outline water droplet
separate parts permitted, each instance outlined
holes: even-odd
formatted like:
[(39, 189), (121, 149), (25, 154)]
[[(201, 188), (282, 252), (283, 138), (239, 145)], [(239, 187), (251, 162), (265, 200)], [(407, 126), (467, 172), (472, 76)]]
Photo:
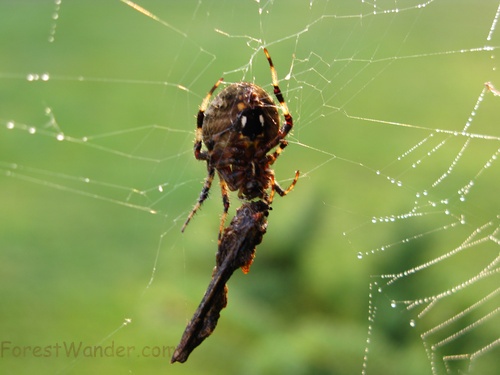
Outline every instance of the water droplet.
[(161, 192), (163, 192), (163, 186), (161, 185), (158, 186), (158, 191)]
[(63, 141), (65, 138), (64, 134), (60, 133), (58, 135), (57, 133), (56, 139), (59, 141)]
[(43, 81), (48, 81), (50, 79), (50, 75), (47, 73), (45, 73), (41, 75), (42, 82)]
[(414, 319), (411, 319), (409, 323), (411, 327), (415, 327), (416, 325), (416, 323)]
[(392, 308), (396, 308), (397, 305), (395, 301), (391, 301), (390, 305)]
[(15, 124), (14, 126), (14, 122), (10, 121), (9, 122), (8, 121), (6, 125), (7, 129), (9, 129), (10, 130), (14, 128)]
[(358, 259), (362, 259), (363, 257), (363, 255), (360, 251), (359, 253), (358, 251), (357, 256)]
[(26, 76), (26, 79), (30, 82), (38, 80), (39, 78), (38, 74), (30, 73)]

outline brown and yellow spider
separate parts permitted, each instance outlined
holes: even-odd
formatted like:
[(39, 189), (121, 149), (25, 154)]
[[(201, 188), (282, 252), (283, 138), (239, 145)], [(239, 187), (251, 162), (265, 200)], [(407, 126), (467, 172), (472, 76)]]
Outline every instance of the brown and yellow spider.
[[(298, 170), (290, 186), (284, 190), (276, 182), (274, 172), (271, 167), (287, 144), (285, 138), (293, 126), (293, 121), (278, 84), (277, 74), (268, 51), (264, 47), (264, 51), (270, 66), (274, 93), (279, 102), (286, 122), (281, 126), (278, 110), (272, 99), (266, 91), (253, 83), (243, 82), (231, 84), (224, 89), (209, 103), (211, 96), (223, 80), (222, 78), (213, 86), (202, 102), (197, 117), (197, 125), (194, 149), (195, 159), (206, 161), (208, 174), (197, 202), (187, 218), (181, 230), (184, 231), (189, 222), (208, 196), (216, 171), (219, 177), (224, 209), (220, 224), (219, 239), (223, 230), (230, 203), (228, 191), (238, 191), (239, 198), (248, 201), (256, 198), (264, 200), (270, 206), (275, 192), (284, 197), (294, 186), (299, 176)], [(202, 142), (206, 147), (206, 151), (202, 151)], [(273, 153), (267, 154), (276, 147)]]

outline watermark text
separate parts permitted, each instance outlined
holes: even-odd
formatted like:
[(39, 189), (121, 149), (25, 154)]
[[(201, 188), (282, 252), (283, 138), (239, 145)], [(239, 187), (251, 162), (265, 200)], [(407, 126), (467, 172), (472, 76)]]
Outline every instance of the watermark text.
[(148, 358), (170, 358), (175, 350), (175, 346), (164, 346), (158, 345), (150, 346), (146, 345), (139, 347), (132, 345), (118, 345), (114, 340), (105, 345), (89, 345), (82, 342), (70, 342), (64, 341), (46, 345), (20, 345), (8, 340), (0, 342), (0, 358), (24, 358), (28, 357), (51, 358), (65, 357), (68, 358), (126, 358), (134, 356)]

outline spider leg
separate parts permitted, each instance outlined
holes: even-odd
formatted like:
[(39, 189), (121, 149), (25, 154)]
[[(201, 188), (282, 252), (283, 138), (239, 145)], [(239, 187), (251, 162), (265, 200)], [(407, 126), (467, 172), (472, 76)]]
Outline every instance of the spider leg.
[(284, 190), (279, 186), (277, 182), (274, 183), (274, 189), (280, 196), (284, 196), (288, 194), (294, 187), (298, 180), (300, 173), (298, 170), (295, 172), (295, 176), (292, 182), (288, 187), (288, 188)]
[[(279, 131), (277, 136), (266, 145), (266, 149), (270, 150), (277, 146), (278, 147), (273, 154), (265, 156), (267, 157), (268, 167), (274, 163), (288, 143), (284, 138), (285, 138), (293, 127), (293, 119), (289, 111), (282, 93), (279, 87), (278, 75), (268, 51), (265, 47), (264, 52), (269, 63), (272, 77), (272, 84), (274, 89), (274, 93), (280, 104), (285, 120), (285, 122)], [(276, 191), (280, 196), (284, 196), (290, 192), (294, 187), (299, 177), (299, 171), (296, 171), (294, 179), (288, 188), (283, 190), (275, 180), (274, 174), (271, 174), (271, 191), (269, 197), (267, 198), (267, 202), (270, 206), (274, 197)]]
[(282, 140), (279, 144), (279, 145), (275, 152), (272, 154), (265, 156), (267, 157), (268, 165), (272, 165), (276, 160), (279, 156), (283, 150), (288, 144), (289, 143), (285, 140)]
[(204, 183), (202, 190), (198, 199), (197, 202), (188, 216), (186, 221), (182, 227), (180, 232), (183, 232), (194, 215), (201, 206), (204, 201), (208, 198), (209, 191), (215, 175), (215, 168), (209, 168), (208, 173), (208, 175)]
[(196, 160), (208, 160), (208, 153), (201, 151), (202, 145), (202, 127), (204, 119), (204, 114), (208, 106), (211, 97), (213, 93), (217, 88), (223, 80), (221, 77), (214, 85), (203, 100), (197, 115), (197, 126), (195, 136), (194, 153)]
[(273, 162), (279, 155), (283, 149), (286, 145), (286, 141), (284, 139), (293, 127), (293, 120), (283, 96), (283, 95), (279, 87), (279, 85), (277, 73), (270, 56), (266, 48), (264, 48), (264, 52), (268, 60), (270, 67), (272, 79), (272, 84), (274, 88), (274, 93), (280, 104), (285, 120), (285, 122), (279, 131), (277, 136), (269, 142), (266, 146), (262, 151), (257, 153), (258, 157), (277, 146), (280, 145), (280, 147), (276, 150), (274, 154), (274, 158)]
[(220, 245), (225, 222), (226, 220), (230, 204), (228, 188), (228, 186), (224, 179), (219, 175), (219, 178), (221, 190), (224, 209), (222, 214), (221, 219), (218, 237), (218, 244)]
[(204, 113), (208, 106), (211, 96), (223, 80), (223, 78), (220, 78), (206, 95), (200, 107), (197, 117), (197, 126), (195, 134), (194, 155), (197, 160), (207, 160), (208, 174), (197, 202), (188, 217), (181, 229), (181, 232), (183, 232), (193, 216), (207, 198), (215, 173), (215, 168), (210, 167), (209, 154), (206, 152), (201, 151), (202, 145), (202, 129), (204, 118)]
[[(272, 80), (272, 84), (274, 88), (274, 93), (280, 104), (283, 114), (285, 118), (285, 123), (280, 130), (279, 134), (277, 138), (282, 139), (289, 133), (293, 126), (293, 121), (282, 93), (279, 87), (278, 75), (274, 66), (271, 58), (266, 48), (264, 48), (264, 52), (266, 56), (269, 63), (271, 72)], [(275, 145), (279, 143), (278, 140)]]
[(271, 192), (266, 202), (269, 206), (272, 202), (274, 197), (275, 192), (276, 192), (282, 197), (288, 194), (294, 187), (298, 180), (300, 173), (298, 170), (295, 172), (295, 176), (294, 179), (287, 189), (283, 190), (279, 184), (275, 181), (275, 178), (274, 173), (271, 178), (272, 182), (272, 187)]

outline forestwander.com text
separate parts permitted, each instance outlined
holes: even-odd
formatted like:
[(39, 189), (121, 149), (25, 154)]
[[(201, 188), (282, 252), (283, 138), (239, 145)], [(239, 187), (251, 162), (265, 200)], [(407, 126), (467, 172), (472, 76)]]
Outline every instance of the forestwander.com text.
[(20, 345), (10, 341), (1, 341), (0, 348), (0, 358), (25, 358), (29, 357), (50, 358), (66, 357), (67, 358), (125, 358), (132, 357), (157, 358), (170, 358), (175, 349), (175, 346), (163, 346), (155, 345), (151, 346), (147, 345), (142, 346), (128, 345), (118, 345), (113, 341), (107, 345), (89, 345), (82, 342), (70, 342), (64, 341), (48, 345)]

